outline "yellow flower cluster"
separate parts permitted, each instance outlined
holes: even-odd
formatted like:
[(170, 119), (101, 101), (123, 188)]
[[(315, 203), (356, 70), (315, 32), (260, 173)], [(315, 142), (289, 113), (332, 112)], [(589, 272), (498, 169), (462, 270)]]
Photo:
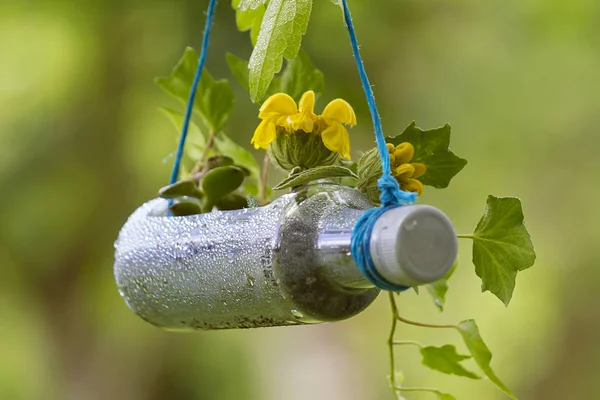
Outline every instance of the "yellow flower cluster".
[[(279, 132), (298, 134), (315, 134), (320, 136), (325, 147), (334, 153), (338, 153), (345, 158), (350, 159), (350, 145), (348, 132), (345, 125), (356, 126), (356, 116), (351, 106), (345, 101), (341, 99), (335, 99), (328, 104), (321, 115), (314, 114), (315, 96), (314, 91), (307, 91), (302, 96), (297, 107), (295, 101), (288, 95), (284, 93), (278, 93), (271, 96), (264, 102), (259, 111), (259, 118), (263, 120), (256, 129), (251, 142), (255, 148), (268, 149), (269, 145), (275, 140)], [(283, 128), (281, 132), (278, 128)]]
[(413, 192), (417, 192), (420, 196), (423, 192), (424, 188), (422, 183), (417, 179), (425, 174), (427, 169), (426, 165), (422, 163), (410, 163), (410, 162), (414, 156), (415, 150), (412, 144), (405, 142), (395, 146), (390, 143), (386, 143), (390, 156), (390, 160), (392, 176), (398, 181), (402, 190)]

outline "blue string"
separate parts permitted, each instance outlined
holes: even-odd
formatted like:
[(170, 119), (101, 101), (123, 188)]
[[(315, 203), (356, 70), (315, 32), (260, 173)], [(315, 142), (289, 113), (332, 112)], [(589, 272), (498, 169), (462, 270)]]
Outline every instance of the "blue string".
[(177, 182), (186, 139), (193, 108), (194, 101), (198, 84), (202, 73), (205, 62), (211, 27), (214, 16), (214, 12), (217, 4), (217, 0), (210, 0), (208, 7), (206, 23), (204, 31), (198, 65), (195, 73), (188, 100), (181, 133), (176, 155), (170, 179), (170, 184)]
[(358, 44), (350, 12), (346, 0), (342, 0), (344, 18), (349, 35), (353, 53), (357, 66), (363, 89), (365, 93), (374, 128), (378, 151), (382, 162), (382, 175), (378, 182), (378, 187), (381, 193), (380, 198), (381, 206), (368, 210), (359, 218), (352, 232), (351, 245), (351, 252), (359, 270), (375, 286), (388, 291), (402, 291), (407, 289), (408, 287), (389, 282), (375, 269), (370, 251), (370, 243), (371, 233), (376, 221), (387, 211), (396, 207), (414, 203), (417, 194), (401, 190), (399, 184), (391, 175), (390, 159), (382, 129), (381, 123), (372, 88), (368, 79), (359, 50)]

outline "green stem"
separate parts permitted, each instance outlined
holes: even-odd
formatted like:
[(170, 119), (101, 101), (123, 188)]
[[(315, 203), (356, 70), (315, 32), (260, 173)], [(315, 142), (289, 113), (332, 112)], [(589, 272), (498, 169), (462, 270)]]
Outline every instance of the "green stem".
[(414, 341), (407, 340), (403, 340), (401, 341), (393, 341), (393, 345), (413, 345), (419, 347), (419, 348), (423, 348), (423, 346), (421, 343)]
[(395, 386), (394, 389), (395, 391), (404, 392), (428, 392), (438, 394), (443, 393), (439, 390), (434, 388), (422, 387), (399, 387)]
[(405, 318), (401, 316), (396, 313), (396, 318), (401, 322), (411, 325), (430, 328), (457, 328), (457, 326), (456, 325), (444, 324), (441, 325), (424, 323), (410, 320)]
[(396, 320), (397, 310), (395, 300), (393, 297), (393, 293), (389, 292), (389, 296), (392, 313), (392, 322), (390, 332), (388, 338), (388, 346), (390, 361), (390, 372), (389, 379), (390, 385), (393, 389), (397, 386), (396, 375), (395, 361), (394, 346), (394, 337), (397, 325), (397, 318)]
[(472, 234), (457, 234), (457, 238), (472, 239), (474, 239), (474, 235)]
[(261, 204), (265, 205), (267, 202), (267, 184), (270, 161), (269, 153), (265, 151), (265, 155), (263, 161), (261, 179), (261, 183), (259, 197)]
[(210, 150), (212, 150), (213, 147), (216, 134), (213, 130), (209, 136), (208, 140), (201, 156), (200, 160), (201, 164), (205, 162)]

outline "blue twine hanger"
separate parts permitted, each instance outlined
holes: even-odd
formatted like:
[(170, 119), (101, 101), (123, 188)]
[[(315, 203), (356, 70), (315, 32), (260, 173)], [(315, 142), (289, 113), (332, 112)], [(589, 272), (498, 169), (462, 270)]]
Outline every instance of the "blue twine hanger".
[(182, 159), (190, 121), (196, 92), (205, 62), (211, 27), (217, 3), (217, 0), (210, 0), (208, 7), (206, 23), (204, 31), (198, 64), (190, 91), (185, 114), (183, 122), (182, 129), (174, 163), (170, 179), (170, 184), (174, 184), (178, 179), (181, 161)]
[(391, 175), (390, 159), (382, 129), (381, 123), (372, 88), (369, 81), (360, 55), (359, 48), (350, 13), (346, 0), (342, 0), (344, 18), (349, 35), (354, 58), (356, 62), (363, 89), (365, 93), (374, 128), (378, 151), (382, 162), (382, 175), (378, 182), (378, 187), (381, 193), (380, 198), (381, 206), (366, 211), (358, 220), (353, 230), (351, 240), (351, 252), (358, 268), (365, 277), (378, 288), (390, 291), (403, 291), (409, 287), (394, 284), (386, 280), (375, 268), (370, 253), (370, 243), (371, 233), (377, 219), (387, 211), (400, 206), (414, 203), (417, 194), (401, 190), (398, 183)]

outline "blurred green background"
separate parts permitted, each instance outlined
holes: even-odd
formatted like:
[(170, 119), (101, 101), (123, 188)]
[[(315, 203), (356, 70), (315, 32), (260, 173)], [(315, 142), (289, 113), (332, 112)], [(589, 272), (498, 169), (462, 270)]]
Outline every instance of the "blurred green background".
[[(393, 399), (386, 380), (389, 313), (385, 296), (353, 320), (316, 326), (184, 334), (163, 332), (132, 314), (118, 295), (112, 275), (113, 243), (127, 216), (168, 181), (170, 162), (162, 162), (175, 149), (176, 133), (156, 107), (170, 102), (151, 79), (168, 74), (187, 44), (199, 48), (207, 0), (45, 1), (0, 1), (0, 274), (0, 399), (16, 399), (250, 399)], [(470, 242), (461, 243), (460, 268), (451, 281), (446, 313), (439, 314), (426, 294), (406, 293), (398, 301), (402, 314), (410, 318), (447, 324), (474, 316), (494, 356), (492, 364), (499, 376), (523, 399), (599, 399), (600, 335), (598, 248), (600, 158), (597, 154), (600, 105), (600, 3), (592, 0), (451, 0), (357, 1), (350, 1), (368, 72), (376, 90), (386, 134), (397, 134), (414, 119), (424, 129), (452, 123), (454, 151), (470, 162), (446, 190), (427, 189), (421, 201), (440, 207), (452, 218), (459, 232), (471, 232), (484, 210), (486, 195), (520, 196), (538, 255), (535, 267), (520, 273), (511, 306), (507, 308), (489, 293), (482, 294), (470, 260)], [(319, 112), (332, 97), (345, 97), (357, 110), (359, 125), (351, 131), (353, 159), (372, 145), (372, 130), (340, 12), (328, 1), (316, 1), (304, 46), (326, 77), (326, 94), (317, 106)], [(421, 367), (416, 350), (398, 350), (398, 363), (409, 386), (435, 386), (462, 399), (503, 399), (491, 383), (443, 375)], [(229, 1), (220, 1), (207, 64), (213, 76), (231, 78), (224, 59), (225, 50), (247, 58), (251, 50), (247, 33), (237, 33)], [(234, 81), (238, 98), (226, 132), (247, 145), (257, 123), (257, 107)], [(439, 345), (452, 341), (464, 350), (457, 334), (400, 326), (399, 337)], [(411, 394), (408, 399), (432, 399), (431, 394)]]

